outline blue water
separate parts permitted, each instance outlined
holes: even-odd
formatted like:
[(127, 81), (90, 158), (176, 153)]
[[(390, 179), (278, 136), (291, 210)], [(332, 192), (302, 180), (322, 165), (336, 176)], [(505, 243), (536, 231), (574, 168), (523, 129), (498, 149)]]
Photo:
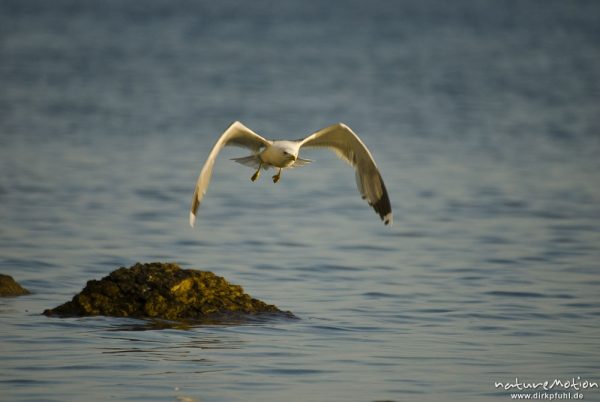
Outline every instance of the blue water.
[[(600, 5), (595, 1), (265, 1), (0, 1), (0, 272), (12, 275), (34, 294), (0, 301), (0, 401), (465, 401), (510, 400), (510, 392), (494, 387), (494, 381), (580, 379), (600, 382)], [(104, 317), (61, 319), (43, 317), (40, 313), (71, 298), (86, 282), (136, 262), (175, 261), (187, 268), (208, 269), (244, 287), (251, 295), (295, 313), (300, 319), (189, 327)], [(352, 170), (327, 151), (307, 151), (300, 156), (316, 160), (309, 166), (285, 172), (276, 186), (267, 174), (252, 184), (252, 170), (227, 160), (247, 152), (229, 148), (221, 155), (195, 229), (188, 228), (188, 208), (198, 172), (217, 136), (235, 119), (269, 138), (297, 138), (341, 120), (362, 136), (380, 167), (392, 200), (394, 226), (386, 228), (357, 193)], [(600, 400), (600, 389), (582, 390), (586, 400)]]

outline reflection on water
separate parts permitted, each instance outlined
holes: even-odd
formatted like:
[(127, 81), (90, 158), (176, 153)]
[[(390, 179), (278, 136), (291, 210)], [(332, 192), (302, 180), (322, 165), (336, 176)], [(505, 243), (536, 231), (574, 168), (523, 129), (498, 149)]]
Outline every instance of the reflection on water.
[[(2, 400), (35, 401), (93, 400), (194, 401), (498, 400), (510, 397), (492, 382), (580, 377), (597, 381), (599, 355), (600, 168), (599, 155), (600, 11), (596, 2), (407, 2), (210, 2), (28, 1), (7, 0), (0, 3), (0, 269), (34, 292), (31, 296), (0, 300), (0, 385)], [(92, 317), (60, 319), (44, 317), (40, 313), (71, 298), (90, 279), (99, 278), (118, 267), (156, 260), (212, 271), (242, 285), (248, 293), (297, 315), (298, 320), (276, 319), (197, 324)], [(337, 121), (346, 122), (362, 136), (380, 166), (394, 209), (394, 226), (385, 228), (356, 192), (353, 171), (326, 150), (304, 153), (315, 163), (286, 173), (276, 186), (269, 180), (249, 181), (252, 171), (227, 160), (246, 151), (228, 148), (220, 157), (195, 230), (189, 229), (187, 212), (198, 170), (219, 133), (236, 118), (269, 138), (298, 138)], [(588, 390), (585, 400), (600, 400), (598, 391)]]

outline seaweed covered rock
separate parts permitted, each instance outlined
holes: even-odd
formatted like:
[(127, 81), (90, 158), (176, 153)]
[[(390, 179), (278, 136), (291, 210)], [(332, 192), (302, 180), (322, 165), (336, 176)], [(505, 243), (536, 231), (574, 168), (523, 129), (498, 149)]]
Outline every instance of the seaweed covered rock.
[(30, 292), (24, 288), (14, 280), (10, 275), (0, 274), (0, 297), (17, 296), (29, 294)]
[(129, 268), (119, 268), (100, 280), (89, 280), (86, 287), (70, 301), (53, 309), (44, 311), (44, 315), (73, 316), (88, 316), (97, 315), (144, 318), (157, 318), (171, 320), (202, 320), (233, 316), (252, 315), (262, 313), (281, 313), (292, 317), (291, 313), (283, 312), (276, 307), (253, 298), (244, 292), (241, 286), (230, 284), (223, 278), (216, 275), (211, 272), (180, 268), (176, 263), (153, 263), (143, 264), (139, 263)]

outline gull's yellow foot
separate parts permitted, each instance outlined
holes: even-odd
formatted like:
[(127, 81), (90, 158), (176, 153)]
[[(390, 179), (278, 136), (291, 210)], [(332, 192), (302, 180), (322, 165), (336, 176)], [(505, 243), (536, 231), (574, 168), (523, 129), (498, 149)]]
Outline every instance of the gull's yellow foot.
[(262, 167), (262, 160), (259, 164), (257, 171), (255, 172), (251, 178), (251, 181), (255, 181), (259, 178), (260, 174), (260, 171)]
[(277, 183), (280, 179), (281, 174), (281, 170), (280, 168), (278, 173), (279, 174), (277, 174), (273, 176), (272, 177), (274, 183)]

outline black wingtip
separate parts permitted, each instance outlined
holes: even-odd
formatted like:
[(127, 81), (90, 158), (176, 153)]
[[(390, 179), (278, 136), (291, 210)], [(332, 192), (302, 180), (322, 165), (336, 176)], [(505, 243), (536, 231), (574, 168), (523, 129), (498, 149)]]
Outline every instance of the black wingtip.
[(372, 204), (373, 209), (378, 213), (381, 219), (385, 225), (391, 225), (393, 221), (393, 217), (390, 200), (386, 189), (383, 181), (381, 181), (382, 189), (382, 196), (376, 202)]

